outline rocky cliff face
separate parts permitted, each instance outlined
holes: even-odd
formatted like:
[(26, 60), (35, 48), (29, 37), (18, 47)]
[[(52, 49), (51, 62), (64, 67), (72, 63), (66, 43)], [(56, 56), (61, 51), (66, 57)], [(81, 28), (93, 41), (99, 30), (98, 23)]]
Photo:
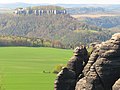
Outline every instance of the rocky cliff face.
[(72, 58), (68, 61), (67, 66), (67, 67), (62, 69), (61, 72), (60, 71), (55, 81), (55, 83), (54, 90), (75, 90), (76, 82), (77, 81), (80, 74), (81, 74), (84, 67), (87, 63), (88, 59), (88, 53), (86, 49), (86, 47), (82, 46), (75, 48), (74, 52), (73, 52), (74, 54)]
[[(89, 58), (88, 62), (80, 74), (82, 74), (82, 78), (80, 75), (79, 81), (76, 80), (77, 83), (74, 84), (76, 84), (74, 89), (72, 90), (119, 90), (120, 88), (120, 78), (119, 80), (120, 76), (120, 33), (116, 33), (118, 34), (114, 34), (111, 39), (96, 46), (95, 50), (92, 53)], [(62, 89), (56, 89), (59, 90), (64, 90)], [(80, 66), (79, 69), (80, 70), (81, 70)], [(71, 89), (67, 89), (65, 90), (69, 90)], [(76, 70), (71, 70), (74, 71)], [(78, 63), (77, 65), (79, 65)]]

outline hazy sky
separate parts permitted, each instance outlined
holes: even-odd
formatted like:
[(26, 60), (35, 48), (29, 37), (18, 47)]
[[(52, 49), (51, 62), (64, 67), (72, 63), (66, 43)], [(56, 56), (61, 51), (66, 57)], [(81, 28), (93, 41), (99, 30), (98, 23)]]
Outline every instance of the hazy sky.
[(12, 3), (19, 2), (32, 3), (34, 4), (39, 3), (46, 3), (55, 4), (59, 3), (64, 4), (120, 4), (120, 0), (0, 0), (0, 3), (5, 3), (3, 4), (8, 3)]

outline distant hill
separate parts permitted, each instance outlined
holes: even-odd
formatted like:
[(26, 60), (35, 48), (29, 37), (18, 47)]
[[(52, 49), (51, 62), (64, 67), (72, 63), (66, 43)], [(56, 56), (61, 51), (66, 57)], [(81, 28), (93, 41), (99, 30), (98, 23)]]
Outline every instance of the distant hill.
[(83, 18), (78, 20), (82, 20), (82, 22), (86, 23), (86, 24), (98, 26), (102, 28), (112, 28), (116, 27), (117, 29), (117, 26), (120, 30), (120, 16), (102, 16), (104, 17), (92, 18)]
[(100, 14), (107, 12), (105, 8), (99, 7), (79, 7), (77, 8), (68, 8), (66, 9), (69, 14), (74, 14), (72, 15), (79, 14), (95, 14), (102, 13)]
[(106, 30), (104, 30), (101, 28), (91, 25), (91, 26), (87, 24), (82, 23), (76, 19), (72, 17), (71, 16), (66, 14), (67, 15), (49, 15), (39, 16), (31, 15), (27, 16), (9, 15), (0, 15), (0, 35), (15, 36), (21, 36), (35, 38), (40, 38), (48, 40), (52, 40), (52, 41), (56, 40), (59, 41), (68, 47), (74, 46), (80, 44), (87, 44), (96, 41), (103, 41), (107, 39), (111, 36), (112, 33)]
[(118, 4), (112, 4), (114, 5), (110, 4), (50, 4), (46, 3), (38, 4), (32, 4), (26, 3), (19, 2), (15, 3), (5, 4), (0, 4), (0, 8), (13, 8), (14, 9), (19, 7), (23, 7), (36, 6), (40, 6), (51, 5), (60, 6), (66, 8), (72, 8), (85, 7), (95, 7), (93, 8), (99, 7), (104, 8), (115, 9), (119, 9), (120, 7), (120, 5)]
[(13, 9), (21, 7), (25, 8), (24, 7), (36, 6), (40, 6), (49, 5), (51, 4), (43, 4), (45, 3), (41, 4), (31, 4), (18, 2), (16, 3), (4, 4), (0, 4), (0, 8), (9, 8)]
[[(104, 14), (102, 13), (107, 14), (105, 13), (110, 14), (118, 14), (119, 13), (120, 15), (120, 5), (118, 4), (114, 5), (110, 4), (111, 5), (107, 4), (104, 5), (100, 4), (49, 4), (45, 3), (41, 4), (32, 4), (17, 2), (19, 3), (4, 4), (0, 4), (0, 8), (7, 8), (14, 9), (19, 8), (34, 7), (41, 7), (45, 6), (43, 7), (48, 6), (57, 6), (65, 8), (69, 14)], [(0, 11), (1, 13), (1, 9)]]
[(51, 5), (48, 5), (44, 6), (36, 6), (30, 7), (26, 7), (26, 9), (39, 10), (41, 9), (46, 10), (64, 10), (66, 8), (63, 7)]

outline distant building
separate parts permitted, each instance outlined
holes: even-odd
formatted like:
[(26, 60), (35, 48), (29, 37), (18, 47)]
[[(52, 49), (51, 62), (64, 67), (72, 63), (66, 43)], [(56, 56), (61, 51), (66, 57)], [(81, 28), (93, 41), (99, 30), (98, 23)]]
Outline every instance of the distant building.
[(21, 15), (19, 14), (24, 15), (26, 14), (26, 10), (24, 8), (20, 8), (14, 11), (15, 14), (18, 14)]
[(32, 14), (37, 15), (43, 15), (47, 14), (48, 15), (53, 14), (57, 15), (55, 14), (67, 14), (66, 10), (37, 10), (39, 9), (34, 10), (30, 9), (32, 10), (29, 10), (25, 8), (19, 8), (17, 9), (13, 12), (17, 15), (28, 15)]

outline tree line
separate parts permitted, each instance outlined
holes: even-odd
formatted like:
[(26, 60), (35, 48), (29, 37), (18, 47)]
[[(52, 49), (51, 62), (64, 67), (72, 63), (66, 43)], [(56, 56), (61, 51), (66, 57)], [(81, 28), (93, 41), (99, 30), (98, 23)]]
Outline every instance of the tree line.
[(36, 47), (48, 47), (61, 48), (65, 48), (63, 44), (59, 41), (55, 40), (55, 41), (48, 40), (39, 38), (30, 38), (26, 37), (12, 36), (7, 36), (1, 35), (0, 38), (0, 46), (21, 46)]

